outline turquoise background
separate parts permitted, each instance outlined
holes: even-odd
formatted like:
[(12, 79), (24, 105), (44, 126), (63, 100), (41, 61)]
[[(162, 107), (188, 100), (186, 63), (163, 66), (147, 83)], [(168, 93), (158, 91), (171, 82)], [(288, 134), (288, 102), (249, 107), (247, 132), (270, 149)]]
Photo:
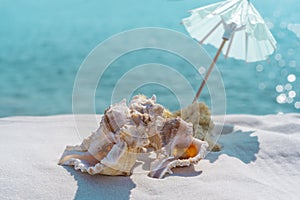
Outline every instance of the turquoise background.
[[(183, 26), (179, 24), (182, 18), (189, 16), (187, 10), (213, 3), (218, 1), (198, 0), (93, 0), (88, 1), (80, 0), (49, 1), (27, 0), (0, 0), (0, 117), (20, 115), (47, 115), (72, 113), (72, 90), (77, 71), (84, 59), (94, 47), (112, 35), (134, 28), (149, 27), (161, 27), (175, 30), (188, 35)], [(252, 0), (254, 5), (264, 18), (278, 43), (278, 48), (268, 61), (252, 63), (231, 59), (225, 60), (222, 55), (217, 65), (222, 74), (227, 94), (227, 113), (264, 114), (299, 112), (300, 102), (300, 56), (300, 40), (293, 32), (288, 29), (289, 25), (300, 23), (299, 2), (295, 0), (276, 1), (266, 0), (262, 1)], [(139, 63), (155, 62), (172, 65), (177, 62), (184, 65), (184, 62), (170, 56), (161, 55), (162, 53), (148, 51), (135, 56), (124, 57), (118, 61), (118, 65), (134, 65), (139, 58)], [(175, 96), (162, 88), (144, 86), (139, 92), (150, 94), (159, 91), (158, 97), (162, 103), (168, 102), (168, 98)], [(100, 97), (96, 96), (97, 113), (102, 113), (103, 109), (108, 106), (110, 102), (103, 102)], [(203, 46), (212, 57), (217, 50), (209, 46)], [(115, 84), (107, 78), (106, 90), (110, 91)], [(191, 77), (192, 84), (196, 91), (200, 81)], [(209, 95), (206, 90), (202, 100), (208, 101)], [(178, 105), (167, 105), (172, 110), (178, 109)], [(295, 82), (287, 79), (292, 76), (296, 77)], [(159, 95), (160, 93), (169, 95)]]

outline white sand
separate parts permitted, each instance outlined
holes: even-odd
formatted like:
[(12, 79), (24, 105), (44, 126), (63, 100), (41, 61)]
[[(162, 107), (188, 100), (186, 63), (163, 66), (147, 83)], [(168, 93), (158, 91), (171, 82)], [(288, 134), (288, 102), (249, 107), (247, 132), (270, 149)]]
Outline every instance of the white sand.
[[(136, 172), (130, 177), (91, 176), (74, 170), (70, 167), (57, 166), (57, 162), (66, 146), (82, 143), (76, 132), (73, 116), (27, 117), (13, 117), (0, 119), (0, 148), (1, 152), (0, 175), (0, 199), (219, 199), (300, 199), (300, 114), (255, 116), (245, 115), (226, 115), (226, 129), (218, 142), (225, 146), (220, 153), (211, 153), (195, 167), (176, 169), (174, 174), (163, 179), (159, 180), (147, 177), (146, 172), (141, 173), (142, 165), (138, 166)], [(93, 130), (97, 125), (86, 121), (87, 128)]]

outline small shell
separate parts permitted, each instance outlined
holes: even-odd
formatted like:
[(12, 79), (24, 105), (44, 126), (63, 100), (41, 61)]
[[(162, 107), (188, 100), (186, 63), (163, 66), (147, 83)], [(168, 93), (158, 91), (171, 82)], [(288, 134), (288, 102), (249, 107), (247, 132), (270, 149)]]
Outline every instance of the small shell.
[(193, 140), (190, 146), (189, 147), (184, 149), (184, 153), (182, 153), (180, 158), (176, 160), (176, 157), (169, 157), (155, 160), (152, 164), (151, 169), (149, 173), (149, 176), (155, 178), (163, 178), (166, 174), (170, 174), (174, 173), (170, 170), (173, 168), (178, 167), (190, 166), (192, 164), (196, 164), (202, 159), (205, 157), (205, 153), (208, 147), (208, 146), (207, 142), (203, 141), (193, 138)]
[(166, 150), (167, 155), (169, 156), (173, 156), (180, 157), (179, 155), (174, 155), (174, 152), (175, 148), (183, 148), (187, 147), (191, 144), (193, 137), (193, 125), (190, 123), (185, 122), (185, 121), (178, 117), (177, 118), (169, 119), (168, 118), (166, 122), (160, 133), (162, 140), (162, 145)]
[(161, 132), (162, 142), (165, 149), (165, 155), (158, 159), (153, 163), (150, 171), (149, 176), (156, 178), (161, 178), (167, 173), (171, 173), (171, 168), (178, 166), (186, 166), (196, 163), (203, 158), (204, 158), (206, 149), (208, 146), (207, 142), (203, 141), (193, 138), (193, 127), (192, 123), (188, 123), (181, 119), (178, 117), (174, 119), (168, 119), (165, 124)]

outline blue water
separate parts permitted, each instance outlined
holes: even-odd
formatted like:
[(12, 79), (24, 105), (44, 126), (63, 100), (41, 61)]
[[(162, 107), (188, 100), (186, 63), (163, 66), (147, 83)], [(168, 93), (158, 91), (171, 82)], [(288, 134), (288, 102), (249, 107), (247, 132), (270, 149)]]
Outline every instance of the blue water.
[[(19, 115), (41, 115), (64, 114), (72, 113), (72, 98), (73, 86), (77, 72), (84, 59), (95, 46), (109, 37), (120, 32), (135, 28), (148, 27), (161, 27), (175, 30), (187, 35), (183, 26), (179, 24), (181, 19), (188, 16), (187, 10), (216, 2), (212, 0), (94, 0), (87, 1), (81, 0), (53, 0), (49, 1), (23, 0), (0, 0), (0, 117)], [(278, 48), (268, 61), (256, 63), (248, 63), (232, 59), (225, 60), (221, 57), (217, 65), (222, 75), (226, 91), (227, 113), (264, 114), (298, 112), (300, 111), (300, 48), (300, 39), (294, 33), (287, 29), (288, 25), (300, 23), (299, 2), (295, 0), (276, 1), (266, 0), (262, 1), (255, 0), (251, 1), (265, 19), (278, 43)], [(130, 55), (119, 60), (119, 65), (126, 63), (127, 66), (151, 62), (168, 64), (177, 62), (182, 66), (185, 62), (161, 52), (144, 51), (139, 53), (135, 56)], [(175, 96), (169, 92), (164, 92), (164, 88), (144, 86), (138, 91), (148, 94), (157, 93), (161, 103), (165, 103)], [(96, 94), (96, 111), (101, 113), (108, 104), (101, 96)], [(212, 57), (217, 50), (208, 46), (203, 46)], [(196, 91), (200, 81), (191, 79), (193, 87)], [(113, 83), (107, 82), (106, 91), (112, 91)], [(175, 110), (179, 105), (169, 105), (170, 109)]]

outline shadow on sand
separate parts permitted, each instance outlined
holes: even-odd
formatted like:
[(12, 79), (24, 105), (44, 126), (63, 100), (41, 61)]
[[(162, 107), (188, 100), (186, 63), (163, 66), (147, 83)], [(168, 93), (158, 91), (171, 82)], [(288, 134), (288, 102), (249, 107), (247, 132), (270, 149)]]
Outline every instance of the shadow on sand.
[(130, 177), (118, 176), (114, 176), (96, 175), (92, 176), (86, 173), (82, 173), (73, 169), (73, 167), (69, 166), (63, 166), (74, 178), (77, 182), (78, 188), (76, 194), (74, 198), (76, 200), (95, 199), (116, 200), (114, 199), (126, 200), (130, 199), (130, 194), (132, 189), (136, 187), (136, 184), (132, 181)]
[(256, 160), (256, 155), (259, 151), (259, 145), (258, 138), (259, 137), (250, 135), (255, 132), (254, 131), (250, 131), (244, 132), (239, 130), (231, 133), (222, 134), (217, 142), (222, 145), (222, 150), (219, 152), (210, 152), (206, 157), (210, 162), (214, 162), (218, 159), (220, 155), (225, 154), (231, 157), (234, 157), (240, 160), (244, 163), (247, 164)]
[(173, 173), (172, 175), (168, 175), (165, 177), (170, 176), (187, 177), (193, 177), (200, 176), (202, 173), (202, 171), (196, 171), (195, 167), (193, 166), (195, 165), (191, 165), (187, 167), (180, 167), (174, 168), (172, 169)]
[[(96, 175), (92, 176), (86, 173), (82, 173), (78, 171), (74, 170), (74, 168), (70, 166), (63, 166), (74, 178), (77, 182), (78, 188), (74, 199), (78, 200), (93, 199), (104, 199), (108, 200), (113, 199), (123, 199), (125, 200), (130, 199), (131, 190), (136, 187), (136, 184), (132, 181), (130, 176), (114, 176)], [(231, 157), (234, 157), (240, 160), (244, 163), (247, 164), (256, 160), (256, 155), (259, 151), (259, 146), (258, 137), (251, 134), (255, 131), (242, 132), (241, 130), (229, 133), (228, 131), (225, 133), (223, 132), (218, 141), (222, 146), (222, 150), (219, 152), (211, 152), (205, 157), (212, 163), (219, 159), (219, 155), (225, 154)], [(188, 167), (178, 168), (173, 168), (172, 170), (174, 174), (165, 176), (165, 178), (169, 176), (189, 177), (193, 177), (201, 175), (203, 171), (196, 171), (193, 165)], [(150, 162), (154, 160), (149, 155), (143, 156), (145, 157), (140, 158), (140, 163), (138, 162), (135, 167), (141, 166), (142, 170), (149, 170), (150, 166)]]

